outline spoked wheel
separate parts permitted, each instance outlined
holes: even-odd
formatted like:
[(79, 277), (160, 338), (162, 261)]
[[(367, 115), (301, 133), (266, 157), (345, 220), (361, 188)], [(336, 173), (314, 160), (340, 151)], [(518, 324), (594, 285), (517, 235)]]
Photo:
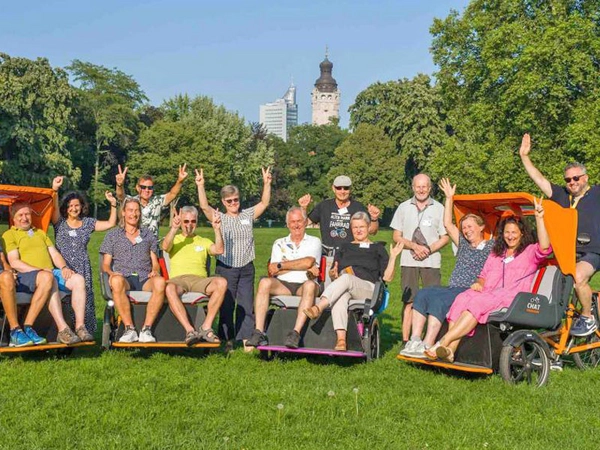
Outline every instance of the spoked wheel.
[(510, 344), (505, 344), (502, 349), (500, 357), (500, 372), (503, 379), (510, 384), (514, 384), (525, 382), (528, 384), (534, 384), (539, 387), (545, 385), (549, 377), (550, 367), (548, 356), (543, 346), (535, 340), (525, 336), (519, 342)]
[[(579, 369), (583, 370), (596, 368), (600, 363), (600, 347), (572, 354), (573, 360), (575, 364)], [(581, 338), (575, 342), (575, 346), (590, 344), (599, 344), (600, 338), (595, 334)]]
[(380, 354), (380, 332), (378, 323), (377, 319), (373, 319), (370, 328), (369, 336), (367, 340), (365, 348), (366, 352), (367, 361), (371, 361), (379, 358)]

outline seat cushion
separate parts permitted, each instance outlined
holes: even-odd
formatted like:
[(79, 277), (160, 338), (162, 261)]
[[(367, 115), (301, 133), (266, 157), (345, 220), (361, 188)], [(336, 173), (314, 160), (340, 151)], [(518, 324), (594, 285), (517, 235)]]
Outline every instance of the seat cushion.
[[(187, 304), (194, 304), (199, 303), (206, 302), (210, 299), (207, 295), (202, 293), (188, 292), (181, 297), (182, 303)], [(144, 291), (128, 291), (127, 294), (131, 302), (137, 304), (147, 304), (151, 297), (152, 293)]]

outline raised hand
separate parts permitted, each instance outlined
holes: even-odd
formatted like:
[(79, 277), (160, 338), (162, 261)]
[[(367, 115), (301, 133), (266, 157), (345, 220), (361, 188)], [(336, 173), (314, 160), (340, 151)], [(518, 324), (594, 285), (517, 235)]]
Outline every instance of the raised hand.
[(544, 209), (542, 203), (543, 199), (543, 195), (539, 200), (535, 197), (534, 198), (534, 202), (535, 216), (540, 219), (543, 218), (544, 214)]
[(58, 176), (54, 178), (52, 184), (52, 189), (56, 192), (58, 192), (63, 183), (64, 176)]
[(456, 189), (456, 184), (452, 185), (449, 179), (447, 178), (442, 178), (440, 181), (439, 186), (442, 190), (447, 198), (451, 198), (455, 195)]
[(529, 133), (525, 133), (523, 136), (521, 146), (519, 152), (519, 153), (521, 157), (530, 155), (529, 154), (531, 149), (531, 141)]
[(305, 195), (301, 197), (298, 199), (298, 203), (301, 208), (306, 209), (310, 203), (311, 203), (312, 199), (310, 194), (305, 194)]
[(272, 180), (271, 166), (267, 167), (268, 168), (261, 167), (263, 182), (265, 185), (270, 184), (271, 184)]
[(212, 226), (215, 231), (219, 230), (221, 227), (222, 222), (221, 221), (221, 214), (218, 209), (214, 209), (213, 213), (213, 217), (211, 223)]
[(403, 242), (399, 242), (395, 244), (390, 244), (390, 253), (393, 258), (396, 258), (402, 251), (404, 247), (404, 243)]
[(117, 201), (112, 192), (108, 191), (105, 191), (105, 197), (109, 202), (112, 207), (116, 207), (117, 205)]
[(186, 163), (184, 163), (183, 166), (179, 166), (178, 179), (177, 179), (179, 183), (183, 182), (188, 175), (188, 174), (186, 170)]
[(369, 215), (372, 221), (375, 221), (379, 219), (381, 212), (379, 208), (374, 205), (370, 204), (368, 204), (367, 209)]
[(204, 178), (203, 171), (202, 167), (199, 172), (198, 169), (195, 169), (195, 183), (199, 186), (203, 186), (205, 181)]
[(178, 213), (175, 209), (172, 219), (171, 224), (171, 229), (175, 229), (176, 230), (180, 228), (181, 226), (181, 219), (180, 210)]
[(120, 165), (118, 165), (118, 172), (115, 177), (117, 186), (123, 186), (128, 168), (127, 166), (126, 166), (123, 171)]

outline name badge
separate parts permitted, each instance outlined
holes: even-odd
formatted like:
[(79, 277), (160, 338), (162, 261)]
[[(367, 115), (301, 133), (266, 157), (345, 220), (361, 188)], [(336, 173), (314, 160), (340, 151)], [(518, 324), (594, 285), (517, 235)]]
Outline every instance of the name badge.
[(144, 240), (139, 236), (138, 235), (135, 239), (135, 243), (138, 244), (142, 242)]
[(240, 222), (241, 225), (250, 225), (250, 221), (247, 219), (241, 219)]
[(200, 252), (204, 250), (205, 249), (201, 246), (195, 246), (195, 250), (196, 252)]
[(360, 243), (359, 246), (361, 248), (370, 248), (370, 243)]
[(347, 214), (348, 212), (348, 211), (347, 207), (343, 207), (345, 208), (342, 208), (338, 210), (338, 214), (343, 215)]
[(34, 235), (34, 231), (33, 229), (29, 229), (27, 233), (29, 237), (33, 237)]
[(476, 248), (478, 250), (483, 250), (485, 248), (487, 241), (483, 240), (485, 241), (480, 242)]
[(424, 219), (421, 223), (422, 227), (423, 226), (429, 227), (432, 226), (432, 222), (431, 219)]
[(70, 230), (68, 233), (69, 236), (72, 237), (77, 237), (77, 232), (74, 230)]
[(515, 259), (514, 256), (511, 256), (507, 257), (503, 260), (504, 264), (507, 264), (511, 262)]

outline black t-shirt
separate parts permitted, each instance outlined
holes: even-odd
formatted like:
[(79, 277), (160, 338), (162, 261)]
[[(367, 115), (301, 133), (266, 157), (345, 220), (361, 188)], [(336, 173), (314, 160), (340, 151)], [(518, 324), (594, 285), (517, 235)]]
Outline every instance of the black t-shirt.
[(338, 247), (343, 243), (348, 243), (352, 241), (353, 237), (350, 228), (350, 219), (353, 214), (360, 211), (367, 212), (366, 206), (352, 199), (348, 207), (340, 210), (337, 205), (335, 199), (327, 199), (317, 204), (313, 210), (309, 213), (308, 218), (314, 223), (319, 223), (321, 235), (321, 240), (324, 245), (328, 247)]
[[(577, 204), (576, 208), (578, 212), (578, 235), (585, 233), (589, 235), (591, 239), (589, 243), (584, 245), (577, 244), (577, 251), (583, 253), (596, 253), (600, 254), (600, 185), (594, 185), (587, 191)], [(552, 188), (552, 196), (549, 198), (564, 207), (570, 207), (570, 195), (565, 187), (553, 184), (551, 184)]]
[(338, 273), (342, 273), (343, 269), (351, 266), (353, 272), (358, 278), (375, 283), (383, 274), (390, 259), (383, 243), (372, 243), (367, 246), (363, 244), (344, 243), (336, 253), (334, 259), (334, 263), (338, 262)]

